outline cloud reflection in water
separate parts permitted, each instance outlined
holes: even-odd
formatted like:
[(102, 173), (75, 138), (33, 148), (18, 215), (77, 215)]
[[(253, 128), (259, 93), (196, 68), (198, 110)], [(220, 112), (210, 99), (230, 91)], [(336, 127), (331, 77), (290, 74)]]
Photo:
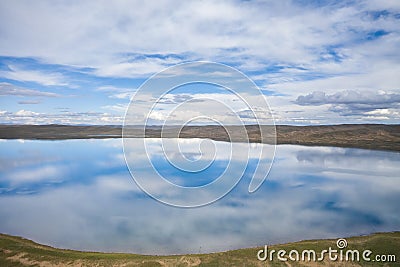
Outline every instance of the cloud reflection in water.
[[(188, 209), (170, 207), (151, 199), (138, 188), (130, 176), (123, 158), (121, 140), (117, 139), (99, 140), (33, 141), (8, 141), (0, 143), (0, 232), (22, 236), (57, 247), (84, 250), (131, 252), (151, 254), (162, 254), (219, 251), (244, 247), (313, 238), (343, 237), (381, 231), (400, 230), (400, 202), (399, 153), (340, 148), (281, 145), (277, 147), (277, 154), (270, 174), (266, 181), (256, 193), (248, 194), (247, 190), (252, 169), (251, 165), (237, 187), (223, 199), (205, 207)], [(208, 175), (192, 181), (163, 161), (157, 139), (149, 139), (152, 157), (161, 172), (170, 173), (173, 178), (189, 185), (207, 181), (211, 174), (220, 172), (226, 158), (222, 153), (210, 167)], [(190, 140), (185, 140), (183, 151), (194, 158), (199, 151), (197, 146), (190, 152)], [(223, 149), (226, 143), (217, 142), (218, 148)], [(250, 165), (257, 160), (250, 157)]]

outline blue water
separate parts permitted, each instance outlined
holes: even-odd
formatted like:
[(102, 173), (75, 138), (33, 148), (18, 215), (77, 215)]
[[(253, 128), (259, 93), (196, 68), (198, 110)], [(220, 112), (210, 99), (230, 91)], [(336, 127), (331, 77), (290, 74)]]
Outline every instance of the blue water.
[[(315, 238), (337, 238), (376, 232), (400, 230), (400, 153), (327, 147), (310, 147), (287, 145), (278, 145), (274, 163), (267, 179), (256, 193), (248, 194), (249, 179), (257, 161), (250, 157), (249, 166), (239, 184), (225, 197), (209, 205), (197, 208), (177, 208), (157, 202), (141, 191), (132, 179), (126, 166), (120, 138), (97, 140), (36, 141), (18, 140), (0, 140), (0, 232), (25, 237), (38, 242), (62, 248), (84, 250), (129, 252), (151, 254), (167, 254), (209, 252)], [(214, 176), (221, 173), (227, 161), (224, 155), (217, 158), (204, 173), (195, 175), (177, 170), (166, 161), (162, 154), (157, 139), (148, 139), (152, 148), (150, 154), (152, 161), (159, 172), (184, 186), (198, 186), (212, 182)], [(200, 157), (195, 150), (187, 152), (186, 157), (193, 161)], [(220, 150), (228, 149), (228, 143), (215, 142)]]

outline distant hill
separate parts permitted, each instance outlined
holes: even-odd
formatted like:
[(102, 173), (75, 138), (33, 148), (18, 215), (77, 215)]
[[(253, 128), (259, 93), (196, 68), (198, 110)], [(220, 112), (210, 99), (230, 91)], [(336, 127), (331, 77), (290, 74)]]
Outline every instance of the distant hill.
[[(300, 126), (277, 125), (276, 128), (269, 126), (261, 126), (264, 134), (262, 139), (259, 126), (253, 125), (247, 125), (246, 128), (250, 142), (274, 143), (276, 138), (276, 144), (291, 144), (317, 146), (334, 146), (383, 150), (400, 151), (400, 125), (368, 124), (344, 124), (342, 125)], [(90, 126), (54, 125), (0, 125), (0, 139), (32, 139), (51, 140), (74, 139), (103, 138), (121, 138), (122, 134), (122, 126)], [(181, 129), (172, 126), (166, 127), (163, 133), (163, 137), (198, 138), (208, 138), (221, 141), (243, 142), (248, 139), (236, 129), (241, 126), (209, 126), (186, 126)], [(125, 137), (138, 138), (147, 137), (159, 138), (161, 135), (161, 128), (155, 126), (146, 128), (145, 137), (138, 126), (124, 129)], [(230, 138), (227, 132), (231, 133)]]

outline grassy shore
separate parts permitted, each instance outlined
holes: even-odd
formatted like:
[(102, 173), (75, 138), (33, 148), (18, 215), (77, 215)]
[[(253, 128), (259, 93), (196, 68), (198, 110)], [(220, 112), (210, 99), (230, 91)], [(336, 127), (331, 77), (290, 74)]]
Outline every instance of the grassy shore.
[[(291, 144), (315, 146), (329, 146), (359, 148), (395, 151), (400, 151), (400, 125), (368, 124), (346, 124), (342, 125), (300, 126), (276, 125), (276, 127), (266, 126), (262, 126), (263, 130), (263, 138), (261, 139), (259, 126), (251, 125), (246, 126), (247, 134), (250, 142), (258, 142), (284, 144)], [(0, 125), (0, 139), (27, 139), (50, 140), (75, 139), (100, 138), (119, 138), (123, 135), (121, 126), (78, 126), (56, 125)], [(242, 132), (235, 129), (239, 126), (226, 126), (225, 128), (218, 126), (190, 126), (185, 127), (178, 131), (173, 127), (167, 127), (163, 134), (164, 137), (197, 138), (209, 138), (220, 141), (244, 142), (246, 139)], [(139, 128), (131, 128), (124, 131), (125, 136), (135, 138), (140, 138), (147, 137), (158, 138), (162, 135), (159, 127), (148, 127), (144, 136)], [(227, 133), (227, 130), (232, 133), (229, 137)]]
[[(369, 257), (372, 259), (378, 254), (385, 255), (395, 255), (397, 262), (378, 262), (354, 261), (350, 262), (342, 261), (329, 261), (328, 255), (322, 262), (295, 261), (281, 262), (275, 256), (275, 260), (271, 262), (270, 261), (260, 262), (257, 258), (257, 252), (262, 248), (249, 248), (216, 253), (161, 256), (140, 255), (136, 254), (86, 252), (58, 249), (52, 247), (41, 245), (29, 240), (22, 238), (8, 235), (0, 234), (0, 266), (400, 266), (400, 232), (394, 232), (390, 233), (379, 233), (366, 236), (360, 236), (347, 238), (348, 246), (345, 250), (356, 250), (362, 251), (368, 249), (374, 253)], [(336, 240), (331, 239), (327, 240), (310, 240), (278, 245), (273, 245), (269, 247), (269, 252), (273, 249), (278, 250), (283, 249), (288, 252), (294, 248), (298, 251), (309, 250), (314, 250), (318, 252), (328, 248), (337, 249)]]

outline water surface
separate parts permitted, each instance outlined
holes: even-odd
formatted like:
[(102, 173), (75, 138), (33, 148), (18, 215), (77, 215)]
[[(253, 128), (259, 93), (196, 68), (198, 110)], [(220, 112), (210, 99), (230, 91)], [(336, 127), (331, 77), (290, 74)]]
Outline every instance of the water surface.
[[(250, 155), (249, 166), (242, 180), (227, 196), (212, 204), (202, 207), (189, 209), (172, 207), (155, 201), (140, 190), (131, 177), (125, 164), (120, 138), (97, 140), (32, 141), (10, 140), (0, 142), (0, 232), (24, 237), (56, 247), (82, 250), (129, 252), (151, 254), (167, 254), (209, 252), (314, 238), (335, 238), (376, 232), (400, 230), (400, 164), (400, 153), (328, 147), (310, 147), (287, 145), (278, 145), (275, 161), (268, 178), (256, 193), (248, 194), (249, 180), (257, 160)], [(206, 184), (222, 171), (226, 162), (226, 155), (220, 154), (209, 168), (201, 175), (193, 176), (175, 169), (162, 158), (159, 140), (148, 138), (152, 160), (160, 173), (171, 176), (171, 181), (187, 186), (196, 186)], [(198, 140), (182, 140), (187, 158), (197, 159), (199, 150), (190, 150)], [(229, 143), (215, 142), (220, 150), (228, 149)], [(260, 144), (250, 144), (255, 151)], [(248, 144), (235, 144), (242, 147)], [(144, 176), (147, 170), (142, 170)]]

